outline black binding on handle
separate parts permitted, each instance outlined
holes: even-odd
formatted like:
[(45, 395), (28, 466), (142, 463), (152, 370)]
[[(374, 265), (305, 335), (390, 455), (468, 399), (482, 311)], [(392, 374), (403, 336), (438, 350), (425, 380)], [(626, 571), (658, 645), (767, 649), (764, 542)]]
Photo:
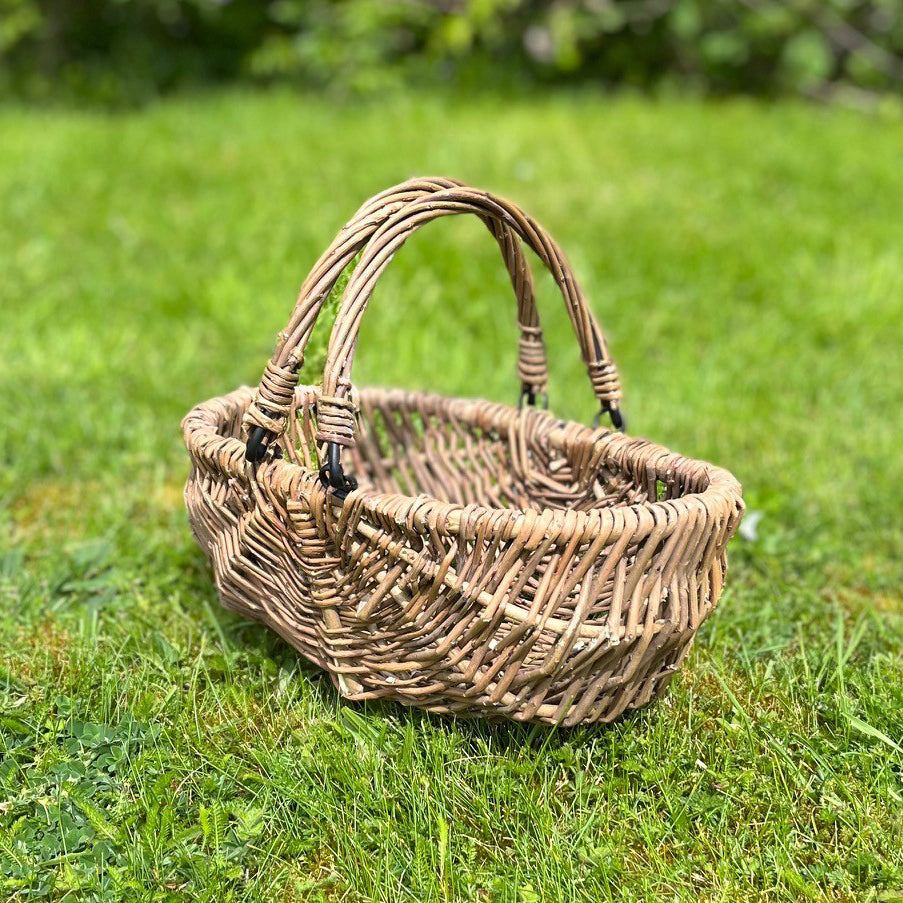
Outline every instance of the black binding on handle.
[(336, 497), (343, 500), (352, 491), (358, 488), (358, 481), (352, 476), (346, 476), (341, 465), (341, 446), (337, 443), (329, 442), (327, 446), (327, 463), (322, 466), (319, 471), (319, 476), (322, 483), (327, 489), (331, 488)]
[(256, 426), (250, 433), (246, 445), (246, 460), (252, 463), (258, 463), (263, 460), (266, 455), (270, 441), (273, 439), (273, 434), (261, 426)]
[[(612, 424), (617, 431), (624, 432), (626, 428), (626, 420), (619, 408), (614, 406), (609, 403), (603, 403), (599, 411), (594, 417), (592, 423), (593, 428), (598, 428), (602, 414), (608, 414)], [(600, 338), (594, 326), (592, 330), (592, 335), (595, 353), (599, 359), (604, 357)]]
[(599, 428), (601, 418), (605, 413), (609, 416), (612, 424), (616, 430), (623, 433), (626, 429), (626, 419), (619, 408), (611, 406), (604, 406), (594, 416), (592, 422), (593, 428)]
[(541, 401), (541, 406), (543, 410), (548, 410), (549, 404), (548, 392), (537, 393), (533, 391), (532, 387), (525, 383), (522, 386), (520, 395), (518, 401), (518, 409), (522, 409), (526, 405), (536, 407), (537, 398)]
[(283, 449), (277, 444), (270, 445), (275, 435), (259, 425), (251, 431), (246, 446), (246, 461), (256, 464), (264, 460), (268, 451), (272, 451), (272, 458), (277, 459), (283, 459)]

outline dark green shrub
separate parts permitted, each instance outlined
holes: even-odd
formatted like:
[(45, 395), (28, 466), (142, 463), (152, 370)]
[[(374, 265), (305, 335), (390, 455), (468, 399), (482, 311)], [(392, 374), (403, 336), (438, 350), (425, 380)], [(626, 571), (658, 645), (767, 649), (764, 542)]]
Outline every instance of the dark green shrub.
[(415, 78), (428, 81), (579, 82), (634, 85), (644, 89), (677, 80), (709, 92), (824, 94), (837, 84), (877, 93), (898, 90), (903, 83), (903, 5), (896, 0), (720, 0), (555, 0), (228, 0), (0, 0), (0, 87), (30, 96), (72, 94), (107, 101), (136, 100), (183, 85), (234, 80), (285, 80), (342, 91), (369, 92)]

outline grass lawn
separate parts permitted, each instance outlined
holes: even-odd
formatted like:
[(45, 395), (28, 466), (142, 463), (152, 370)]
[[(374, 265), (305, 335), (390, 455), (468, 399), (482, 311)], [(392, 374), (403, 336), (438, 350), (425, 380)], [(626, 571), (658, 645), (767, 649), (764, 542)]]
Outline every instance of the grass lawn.
[[(0, 898), (88, 900), (430, 901), (721, 900), (903, 900), (903, 229), (902, 122), (798, 105), (615, 101), (589, 95), (496, 101), (414, 96), (346, 109), (289, 94), (229, 94), (170, 101), (136, 114), (0, 111), (0, 595)], [(562, 731), (455, 721), (390, 706), (343, 705), (327, 680), (269, 632), (220, 610), (206, 566), (189, 533), (181, 493), (188, 467), (178, 421), (195, 402), (257, 380), (308, 267), (364, 197), (413, 174), (449, 174), (510, 196), (547, 225), (567, 251), (599, 315), (623, 374), (630, 431), (730, 468), (741, 480), (758, 529), (733, 543), (727, 592), (664, 701), (608, 727)], [(417, 234), (386, 273), (367, 316), (355, 373), (359, 380), (515, 400), (515, 303), (494, 245), (477, 222), (456, 217)], [(593, 400), (559, 299), (545, 278), (539, 295), (552, 357), (551, 407), (567, 417), (590, 418)]]

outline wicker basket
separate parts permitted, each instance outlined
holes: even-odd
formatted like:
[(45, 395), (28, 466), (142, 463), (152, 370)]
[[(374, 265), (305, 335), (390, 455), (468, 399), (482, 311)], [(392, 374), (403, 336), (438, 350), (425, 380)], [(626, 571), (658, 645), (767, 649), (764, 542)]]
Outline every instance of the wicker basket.
[[(687, 652), (695, 632), (717, 603), (726, 569), (725, 548), (743, 513), (740, 485), (728, 472), (610, 429), (561, 421), (534, 403), (546, 393), (546, 358), (523, 243), (536, 252), (561, 289), (600, 408), (619, 426), (619, 380), (600, 331), (561, 251), (540, 226), (510, 202), (445, 179), (420, 179), (401, 184), (372, 199), (359, 210), (314, 267), (256, 391), (245, 388), (198, 405), (182, 423), (193, 466), (185, 492), (194, 535), (212, 563), (222, 604), (270, 626), (329, 674), (342, 695), (353, 700), (386, 698), (438, 712), (570, 725), (610, 720), (659, 696)], [(354, 389), (349, 377), (361, 319), (378, 276), (409, 235), (433, 218), (462, 213), (479, 215), (499, 245), (517, 298), (520, 331), (518, 373), (524, 390), (519, 406), (396, 390)], [(297, 375), (316, 317), (335, 282), (359, 253), (332, 332), (322, 387), (297, 386)]]

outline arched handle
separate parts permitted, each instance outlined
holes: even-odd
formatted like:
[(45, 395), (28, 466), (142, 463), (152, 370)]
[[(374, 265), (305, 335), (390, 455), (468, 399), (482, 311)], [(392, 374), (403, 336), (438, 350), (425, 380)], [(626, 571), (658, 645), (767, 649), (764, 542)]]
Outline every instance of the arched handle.
[(609, 355), (603, 334), (596, 323), (569, 264), (558, 246), (542, 227), (511, 202), (484, 192), (462, 186), (456, 186), (411, 201), (388, 218), (375, 232), (366, 246), (343, 295), (329, 344), (321, 394), (317, 403), (318, 423), (317, 440), (328, 443), (327, 465), (324, 469), (324, 479), (337, 490), (347, 489), (338, 461), (338, 447), (354, 445), (355, 412), (351, 396), (351, 369), (362, 318), (378, 279), (396, 252), (417, 229), (438, 217), (470, 213), (506, 226), (534, 251), (551, 273), (566, 303), (592, 387), (602, 410), (610, 412), (616, 427), (622, 424), (619, 409), (621, 394), (617, 371)]
[[(371, 198), (356, 212), (316, 263), (305, 281), (288, 324), (280, 334), (273, 354), (262, 376), (258, 390), (244, 418), (244, 427), (248, 435), (247, 458), (252, 463), (263, 459), (270, 440), (281, 432), (290, 409), (305, 349), (322, 306), (339, 277), (378, 228), (408, 203), (437, 192), (460, 186), (459, 182), (444, 177), (414, 179), (401, 183)], [(517, 370), (522, 386), (522, 397), (531, 402), (546, 392), (548, 379), (547, 359), (536, 305), (532, 275), (518, 238), (507, 225), (492, 217), (481, 217), (499, 244), (518, 301), (518, 319), (520, 332)]]

